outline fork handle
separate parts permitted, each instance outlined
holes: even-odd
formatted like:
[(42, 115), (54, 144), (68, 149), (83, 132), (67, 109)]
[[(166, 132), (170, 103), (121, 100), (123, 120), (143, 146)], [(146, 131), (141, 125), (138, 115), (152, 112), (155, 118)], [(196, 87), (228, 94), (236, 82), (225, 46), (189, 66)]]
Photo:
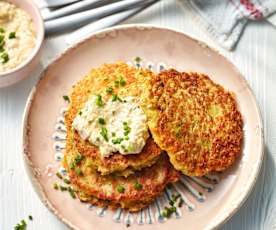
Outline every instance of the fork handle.
[(59, 1), (55, 0), (46, 0), (45, 2), (44, 0), (42, 4), (39, 4), (39, 6), (41, 9), (45, 8), (49, 8), (60, 7), (66, 5), (71, 4), (75, 2), (77, 2), (80, 0), (57, 0)]
[(101, 18), (118, 12), (133, 8), (149, 3), (152, 0), (125, 0), (121, 1), (94, 9), (89, 10), (71, 15), (48, 21), (45, 22), (45, 26), (46, 34), (50, 34), (63, 32), (67, 30), (70, 30), (78, 28), (90, 22)]
[(97, 31), (117, 24), (138, 13), (149, 7), (155, 3), (159, 1), (160, 0), (152, 0), (152, 1), (145, 5), (140, 7), (128, 10), (111, 15), (103, 18), (95, 22), (93, 22), (67, 35), (65, 39), (68, 44), (71, 45), (75, 43), (80, 40), (82, 40), (86, 38), (93, 33)]
[(115, 1), (111, 0), (82, 0), (70, 5), (62, 7), (62, 8), (52, 11), (53, 12), (49, 11), (46, 13), (42, 14), (43, 18), (45, 21), (60, 17), (83, 11), (89, 9), (98, 7), (109, 4)]

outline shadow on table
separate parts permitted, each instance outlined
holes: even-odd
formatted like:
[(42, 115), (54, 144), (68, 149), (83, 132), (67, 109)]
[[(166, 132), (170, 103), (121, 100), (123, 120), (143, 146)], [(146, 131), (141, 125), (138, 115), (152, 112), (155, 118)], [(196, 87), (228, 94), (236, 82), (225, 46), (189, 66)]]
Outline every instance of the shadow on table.
[(260, 174), (254, 187), (253, 190), (245, 203), (240, 209), (221, 229), (223, 230), (227, 230), (231, 229), (236, 230), (271, 230), (276, 227), (275, 225), (276, 215), (276, 210), (273, 210), (272, 204), (276, 202), (275, 200), (273, 203), (273, 199), (276, 199), (275, 195), (275, 184), (276, 172), (275, 163), (271, 154), (272, 154), (266, 146), (265, 149), (265, 154), (263, 163)]

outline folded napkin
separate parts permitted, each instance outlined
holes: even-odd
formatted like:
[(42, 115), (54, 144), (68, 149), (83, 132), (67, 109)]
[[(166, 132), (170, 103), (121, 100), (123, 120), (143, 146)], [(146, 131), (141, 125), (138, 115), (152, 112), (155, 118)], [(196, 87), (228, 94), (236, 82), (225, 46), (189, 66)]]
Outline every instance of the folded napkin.
[(246, 25), (249, 20), (253, 20), (258, 21), (267, 19), (270, 22), (275, 25), (275, 20), (272, 20), (274, 17), (273, 13), (276, 12), (276, 0), (178, 0), (188, 8), (190, 12), (198, 23), (205, 28), (218, 43), (225, 48), (230, 50), (234, 48), (238, 41)]

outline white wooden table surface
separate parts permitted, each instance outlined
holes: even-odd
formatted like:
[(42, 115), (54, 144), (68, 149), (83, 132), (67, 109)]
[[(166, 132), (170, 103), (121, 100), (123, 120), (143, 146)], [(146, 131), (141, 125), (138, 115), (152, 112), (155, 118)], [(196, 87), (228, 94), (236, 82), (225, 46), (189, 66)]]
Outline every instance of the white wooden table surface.
[[(244, 75), (255, 93), (262, 112), (265, 130), (265, 158), (262, 170), (254, 190), (245, 204), (221, 229), (244, 230), (276, 229), (276, 150), (276, 28), (267, 23), (250, 23), (246, 29), (239, 44), (234, 52), (221, 51), (233, 61)], [(11, 230), (17, 222), (31, 214), (34, 220), (28, 225), (28, 229), (44, 230), (67, 229), (61, 222), (44, 207), (32, 188), (24, 170), (21, 155), (21, 142), (20, 129), (23, 111), (27, 97), (32, 87), (37, 80), (40, 71), (56, 54), (65, 49), (64, 39), (58, 38), (46, 40), (40, 67), (27, 79), (16, 85), (0, 90), (0, 230)], [(201, 38), (212, 45), (217, 47), (189, 16), (186, 9), (179, 6), (175, 0), (163, 0), (140, 14), (130, 19), (124, 23), (148, 23), (180, 29)]]

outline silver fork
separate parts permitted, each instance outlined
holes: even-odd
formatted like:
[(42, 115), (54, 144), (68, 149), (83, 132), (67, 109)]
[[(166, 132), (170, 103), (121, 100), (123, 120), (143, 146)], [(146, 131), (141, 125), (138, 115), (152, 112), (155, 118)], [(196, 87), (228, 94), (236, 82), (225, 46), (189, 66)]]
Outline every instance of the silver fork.
[(95, 8), (112, 3), (117, 2), (113, 0), (81, 0), (83, 1), (79, 1), (72, 4), (63, 6), (60, 8), (52, 10), (48, 10), (43, 12), (42, 13), (43, 18), (45, 21), (60, 17), (64, 16), (78, 12), (93, 8)]
[(80, 0), (44, 0), (42, 4), (40, 4), (40, 8), (47, 8), (62, 7), (62, 6), (71, 4), (75, 2), (80, 2)]
[[(148, 4), (157, 0), (122, 0), (110, 4), (110, 2), (105, 5), (95, 8), (75, 13), (68, 15), (69, 11), (64, 10), (63, 13), (68, 16), (64, 16), (57, 18), (57, 14), (52, 20), (46, 20), (45, 25), (46, 33), (49, 34), (64, 32), (64, 31), (79, 28), (84, 25), (91, 22), (119, 12), (127, 10)], [(89, 1), (92, 5), (93, 0), (88, 1), (81, 1), (87, 3), (87, 5)], [(64, 8), (67, 9), (69, 8)]]
[(160, 0), (155, 0), (145, 5), (132, 9), (116, 13), (93, 22), (85, 26), (78, 29), (71, 33), (66, 36), (65, 41), (70, 45), (74, 44), (75, 43), (80, 40), (82, 40), (86, 38), (93, 33), (97, 31), (117, 24), (127, 19), (128, 18), (133, 16), (159, 1)]

